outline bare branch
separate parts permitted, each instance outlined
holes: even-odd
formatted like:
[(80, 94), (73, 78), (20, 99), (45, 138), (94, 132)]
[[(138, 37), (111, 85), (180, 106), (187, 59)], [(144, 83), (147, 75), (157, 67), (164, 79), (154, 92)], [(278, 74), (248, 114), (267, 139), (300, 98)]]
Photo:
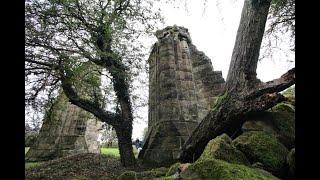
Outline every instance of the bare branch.
[(71, 77), (72, 77), (71, 73), (67, 70), (63, 71), (62, 70), (60, 71), (61, 77), (62, 87), (64, 92), (69, 99), (70, 102), (87, 111), (90, 112), (98, 118), (111, 125), (115, 124), (117, 119), (120, 119), (118, 114), (107, 111), (105, 111), (95, 103), (89, 100), (81, 98), (73, 88), (72, 86), (72, 82), (70, 82)]
[(246, 99), (250, 99), (258, 97), (264, 94), (269, 93), (280, 92), (286, 89), (295, 83), (295, 68), (293, 68), (287, 72), (280, 77), (280, 78), (269, 81), (265, 83), (261, 83), (250, 92), (248, 94), (246, 97)]

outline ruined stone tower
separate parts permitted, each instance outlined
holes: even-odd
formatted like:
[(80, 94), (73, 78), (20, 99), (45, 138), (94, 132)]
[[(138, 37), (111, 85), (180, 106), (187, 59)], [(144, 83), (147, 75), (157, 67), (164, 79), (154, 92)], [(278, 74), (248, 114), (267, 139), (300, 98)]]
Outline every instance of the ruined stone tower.
[(220, 93), (225, 82), (220, 71), (214, 71), (210, 59), (193, 45), (187, 28), (176, 26), (169, 26), (162, 30), (157, 31), (155, 35), (159, 41), (154, 44), (149, 60), (149, 81), (150, 85), (149, 90), (149, 104), (148, 131), (143, 148), (138, 157), (143, 159), (144, 164), (168, 165), (176, 161), (179, 149), (193, 130), (208, 112), (215, 101), (215, 97)]
[[(92, 114), (70, 103), (63, 91), (60, 91), (60, 93), (54, 102), (50, 110), (46, 112), (43, 123), (38, 136), (34, 144), (30, 148), (26, 156), (26, 161), (44, 161), (73, 154), (86, 153), (100, 153), (98, 138), (99, 133), (98, 129), (102, 127), (102, 123), (95, 118)], [(87, 66), (87, 68), (79, 69), (80, 74), (86, 74), (85, 72), (93, 69)], [(96, 77), (89, 77), (95, 80), (100, 82), (100, 76), (92, 75)], [(82, 89), (81, 93), (85, 94), (85, 89)], [(80, 88), (76, 84), (74, 88)]]

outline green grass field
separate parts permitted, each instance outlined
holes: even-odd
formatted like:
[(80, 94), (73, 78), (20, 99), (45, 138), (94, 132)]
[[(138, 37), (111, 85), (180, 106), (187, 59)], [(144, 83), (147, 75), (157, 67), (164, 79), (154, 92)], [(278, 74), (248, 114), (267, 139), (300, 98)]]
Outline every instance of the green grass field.
[(116, 156), (120, 156), (119, 153), (119, 149), (117, 148), (101, 148), (101, 153), (104, 154), (110, 154)]
[(28, 151), (30, 147), (25, 147), (25, 156)]

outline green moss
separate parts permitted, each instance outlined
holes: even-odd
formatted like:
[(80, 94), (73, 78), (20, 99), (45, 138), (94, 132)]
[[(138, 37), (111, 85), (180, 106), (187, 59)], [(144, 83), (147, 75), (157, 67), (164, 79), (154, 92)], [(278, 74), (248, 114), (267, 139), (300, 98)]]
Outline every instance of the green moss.
[(223, 101), (227, 96), (228, 93), (226, 91), (224, 94), (216, 97), (216, 100), (212, 107), (213, 107), (212, 110), (213, 112), (217, 106), (222, 102), (223, 102)]
[(165, 176), (170, 176), (174, 174), (175, 174), (175, 173), (181, 164), (182, 163), (178, 162), (174, 164), (170, 167)]
[(282, 112), (284, 111), (295, 112), (295, 107), (291, 104), (284, 102), (282, 102), (277, 104), (271, 109), (274, 111)]
[(155, 180), (172, 180), (174, 179), (170, 176), (166, 176), (166, 177), (155, 178)]
[(164, 175), (166, 175), (167, 171), (168, 173), (169, 168), (165, 167), (159, 167), (161, 168), (157, 168), (153, 170), (156, 171), (160, 172)]
[(224, 161), (215, 159), (209, 159), (211, 160), (197, 161), (190, 166), (182, 175), (183, 179), (201, 179), (224, 180), (228, 180), (232, 179), (232, 180), (255, 179), (278, 179), (271, 175), (272, 174), (261, 173), (243, 165), (228, 163)]
[(289, 149), (294, 148), (295, 146), (295, 108), (291, 104), (285, 103), (280, 103), (278, 104), (272, 108), (272, 120), (273, 126), (274, 126), (277, 133), (277, 137), (281, 143), (282, 143)]
[(137, 179), (154, 179), (158, 177), (165, 176), (165, 173), (160, 171), (154, 170), (149, 170), (151, 171), (146, 171), (138, 173), (137, 174)]
[(137, 177), (137, 176), (136, 172), (132, 171), (127, 171), (121, 174), (121, 175), (117, 177), (117, 180), (138, 180)]
[(284, 165), (286, 156), (289, 152), (285, 146), (279, 142), (277, 138), (273, 135), (262, 131), (249, 131), (251, 132), (246, 132), (238, 137), (232, 142), (236, 147), (238, 149), (246, 156), (251, 163), (258, 162), (262, 163), (265, 170), (273, 172), (278, 170)]
[(290, 174), (295, 174), (295, 148), (293, 148), (290, 152), (287, 157), (287, 162), (289, 166), (289, 170)]
[(223, 160), (232, 163), (236, 163), (240, 164), (249, 165), (249, 162), (242, 152), (238, 150), (232, 145), (230, 144), (232, 140), (228, 135), (225, 133), (211, 140), (207, 145), (204, 151), (198, 160), (200, 160), (213, 159), (211, 158)]

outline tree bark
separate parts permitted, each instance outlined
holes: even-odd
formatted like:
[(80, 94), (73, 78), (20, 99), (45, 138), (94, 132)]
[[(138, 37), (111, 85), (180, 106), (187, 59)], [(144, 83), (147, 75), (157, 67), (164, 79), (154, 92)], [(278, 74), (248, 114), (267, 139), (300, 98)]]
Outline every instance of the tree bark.
[(208, 142), (219, 135), (225, 133), (232, 137), (243, 125), (245, 115), (251, 112), (263, 111), (286, 99), (278, 92), (279, 92), (293, 85), (295, 81), (295, 68), (289, 71), (278, 79), (264, 83), (257, 79), (256, 74), (259, 53), (271, 0), (245, 0), (243, 8), (240, 22), (226, 82), (222, 95), (215, 106), (202, 121), (198, 125), (182, 147), (179, 156), (180, 161), (185, 162), (193, 162), (200, 157)]
[(129, 87), (125, 80), (125, 76), (121, 76), (119, 77), (113, 76), (114, 78), (114, 87), (116, 94), (117, 95), (121, 110), (121, 118), (116, 121), (115, 128), (118, 139), (119, 149), (120, 155), (120, 159), (122, 166), (126, 167), (131, 166), (135, 166), (136, 162), (133, 152), (132, 143), (131, 136), (132, 138), (132, 132), (133, 122), (132, 109), (131, 102), (129, 96)]
[(115, 130), (118, 138), (118, 142), (120, 155), (120, 159), (121, 165), (125, 167), (132, 166), (136, 164), (136, 161), (133, 152), (131, 136), (132, 134), (132, 126), (115, 126)]

